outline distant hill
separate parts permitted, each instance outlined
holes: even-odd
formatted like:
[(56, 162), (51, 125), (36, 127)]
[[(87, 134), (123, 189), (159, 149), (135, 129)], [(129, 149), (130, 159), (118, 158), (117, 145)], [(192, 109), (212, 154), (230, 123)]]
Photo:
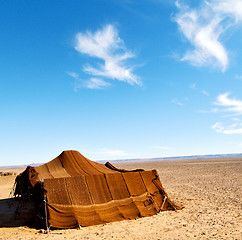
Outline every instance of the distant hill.
[[(148, 158), (142, 158), (128, 159), (108, 160), (109, 163), (123, 163), (138, 162), (157, 161), (167, 161), (186, 160), (206, 159), (217, 159), (236, 158), (242, 158), (242, 153), (239, 153), (235, 154), (218, 154), (202, 155), (184, 156), (168, 157)], [(3, 169), (10, 168), (26, 168), (28, 165), (17, 165), (13, 166), (0, 166), (0, 168), (5, 168)], [(36, 166), (42, 165), (44, 163), (33, 163), (29, 165), (35, 167)], [(98, 160), (95, 162), (102, 163), (106, 163), (108, 161), (107, 160)]]
[[(125, 159), (115, 160), (111, 160), (108, 162), (112, 163), (120, 163), (137, 162), (156, 161), (170, 161), (183, 160), (187, 160), (206, 159), (214, 159), (237, 158), (242, 158), (242, 153), (239, 153), (235, 154), (219, 154), (201, 155), (184, 156), (168, 157), (149, 158)], [(107, 162), (106, 160), (101, 160), (96, 162), (103, 163)]]
[(25, 167), (30, 166), (34, 167), (42, 165), (44, 163), (31, 163), (33, 164), (23, 165), (14, 165), (4, 166), (0, 166), (0, 168), (4, 169), (9, 168), (27, 168)]

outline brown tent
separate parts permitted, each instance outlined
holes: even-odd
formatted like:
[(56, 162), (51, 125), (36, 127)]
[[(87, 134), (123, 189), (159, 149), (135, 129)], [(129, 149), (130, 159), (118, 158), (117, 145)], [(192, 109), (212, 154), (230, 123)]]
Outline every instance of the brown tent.
[(163, 188), (156, 170), (148, 171), (141, 169), (130, 171), (115, 168), (111, 163), (102, 164), (94, 162), (86, 158), (77, 151), (64, 151), (58, 157), (47, 163), (37, 167), (32, 167), (28, 166), (25, 171), (16, 177), (16, 183), (15, 196), (29, 197), (34, 201), (36, 208), (36, 215), (46, 220), (47, 225), (56, 228), (72, 228), (80, 226), (87, 226), (121, 220), (138, 218), (153, 215), (161, 210), (175, 210), (177, 207), (170, 200)]

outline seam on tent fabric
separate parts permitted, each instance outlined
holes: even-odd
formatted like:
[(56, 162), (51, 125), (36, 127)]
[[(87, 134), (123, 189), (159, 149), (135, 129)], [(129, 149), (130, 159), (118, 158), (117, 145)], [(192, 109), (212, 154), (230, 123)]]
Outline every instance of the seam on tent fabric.
[(110, 195), (113, 201), (115, 199), (113, 197), (110, 189), (107, 181), (106, 174), (104, 174), (104, 176), (108, 189), (110, 193)]
[(59, 155), (57, 158), (59, 161), (62, 167), (64, 172), (67, 172), (65, 173), (69, 175), (70, 178), (71, 176), (66, 170), (60, 158), (59, 159)]
[(48, 171), (52, 178), (54, 178), (54, 177), (51, 173), (49, 169), (47, 164), (46, 163), (46, 167)]
[(140, 175), (146, 190), (146, 192), (149, 192), (147, 188), (141, 173), (139, 172)]
[(63, 164), (61, 158), (59, 154), (58, 158), (63, 168), (70, 177), (72, 176), (66, 169)]
[(74, 155), (72, 151), (71, 152), (71, 153), (78, 166), (82, 169), (82, 171), (88, 175), (92, 175), (88, 173), (79, 165), (79, 164)]
[(128, 192), (131, 198), (131, 194), (128, 188), (127, 184), (123, 175), (123, 173), (121, 173), (123, 179)]
[(72, 215), (73, 215), (77, 223), (78, 223), (78, 219), (77, 218), (73, 207), (73, 203), (70, 195), (68, 189), (67, 185), (66, 178), (64, 178), (65, 186), (67, 194), (71, 204), (71, 206), (70, 206), (72, 211)]
[(99, 167), (103, 169), (103, 170), (105, 174), (107, 170), (111, 170), (112, 172), (114, 171), (108, 168), (104, 165), (99, 165), (99, 163), (95, 162), (95, 165), (96, 163)]
[(65, 186), (66, 191), (71, 204), (72, 206), (73, 204), (73, 203), (69, 193), (67, 185), (66, 178), (64, 178)]
[(105, 173), (99, 170), (89, 161), (85, 158), (86, 162), (87, 162), (94, 168), (99, 172), (103, 174), (105, 174)]
[[(86, 158), (85, 158), (88, 162), (90, 164), (98, 171), (105, 174), (107, 169), (109, 170), (111, 170), (104, 165), (103, 167), (103, 164), (99, 165), (99, 163), (95, 162), (92, 161)], [(104, 172), (103, 172), (100, 170), (99, 170), (93, 165), (94, 163), (98, 165), (99, 167), (103, 169)]]
[(60, 157), (59, 156), (57, 157), (61, 164), (64, 169), (65, 169), (65, 168), (62, 162)]
[(88, 190), (88, 191), (92, 204), (94, 204), (94, 201), (91, 194), (87, 181), (86, 177), (84, 174), (85, 183)]

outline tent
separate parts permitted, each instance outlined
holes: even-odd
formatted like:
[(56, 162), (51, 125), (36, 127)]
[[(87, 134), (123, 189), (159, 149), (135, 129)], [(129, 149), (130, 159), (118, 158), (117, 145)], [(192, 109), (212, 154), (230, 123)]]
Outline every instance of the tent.
[(87, 226), (128, 219), (134, 219), (142, 217), (151, 216), (162, 210), (176, 210), (177, 206), (171, 202), (163, 188), (156, 170), (146, 171), (142, 169), (138, 169), (131, 171), (115, 168), (111, 163), (101, 164), (90, 160), (86, 158), (77, 151), (64, 151), (57, 157), (48, 163), (35, 167), (28, 166), (24, 171), (16, 177), (15, 196), (25, 198), (27, 197), (34, 201), (36, 210), (36, 218), (42, 219), (48, 227), (59, 228), (74, 228), (80, 226)]

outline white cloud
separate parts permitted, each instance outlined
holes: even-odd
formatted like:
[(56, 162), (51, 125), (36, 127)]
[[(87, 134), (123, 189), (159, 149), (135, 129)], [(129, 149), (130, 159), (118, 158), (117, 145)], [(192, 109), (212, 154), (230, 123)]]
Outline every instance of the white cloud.
[(196, 66), (202, 66), (206, 65), (211, 66), (219, 66), (224, 72), (227, 68), (229, 63), (228, 53), (221, 41), (221, 36), (225, 34), (226, 30), (242, 21), (242, 0), (212, 0), (204, 1), (198, 8), (190, 8), (182, 1), (177, 0), (176, 5), (180, 12), (176, 15), (175, 20), (178, 24), (182, 33), (194, 47), (194, 49), (186, 53), (181, 59), (183, 61), (187, 61)]
[(233, 124), (229, 126), (225, 127), (223, 125), (221, 122), (216, 122), (215, 124), (210, 127), (218, 133), (221, 133), (229, 135), (236, 134), (242, 134), (242, 124)]
[[(218, 106), (216, 113), (217, 112), (228, 112), (233, 114), (234, 115), (241, 115), (242, 113), (242, 101), (234, 98), (229, 97), (230, 93), (227, 92), (219, 95), (214, 103), (214, 105)], [(242, 124), (240, 119), (236, 117), (234, 117), (229, 120), (234, 122), (236, 122), (227, 126), (226, 126), (221, 122), (216, 122), (213, 126), (212, 124), (211, 128), (218, 133), (229, 134), (229, 135), (236, 134), (242, 134)]]
[(77, 80), (78, 78), (79, 80), (79, 75), (77, 73), (73, 72), (68, 72), (67, 74)]
[(202, 89), (201, 93), (206, 96), (209, 96), (209, 93), (207, 91), (203, 90)]
[(225, 112), (229, 112), (233, 113), (237, 115), (241, 115), (242, 113), (242, 101), (234, 98), (230, 98), (229, 95), (231, 94), (227, 92), (227, 93), (220, 94), (217, 98), (215, 103), (214, 104), (220, 107), (220, 110)]
[(156, 145), (155, 147), (154, 145), (154, 148), (162, 150), (171, 150), (171, 148), (166, 146), (160, 146)]
[(79, 74), (74, 72), (67, 72), (67, 74), (71, 77), (75, 79), (74, 86), (73, 86), (75, 93), (79, 88), (83, 87), (83, 82), (79, 76)]
[(173, 99), (171, 102), (179, 106), (183, 106), (185, 104), (181, 102), (176, 99)]
[(235, 19), (235, 23), (236, 22), (242, 21), (242, 1), (240, 0), (212, 0), (214, 1), (209, 1), (211, 2), (206, 4), (210, 5), (214, 10), (222, 15), (222, 14), (229, 15), (230, 17)]
[(101, 79), (95, 78), (91, 78), (87, 81), (84, 82), (86, 83), (84, 83), (87, 88), (92, 89), (102, 89), (107, 87), (111, 85), (111, 84)]
[(73, 72), (69, 72), (68, 75), (72, 77), (76, 80), (74, 84), (74, 91), (76, 91), (80, 88), (83, 87), (91, 89), (103, 89), (107, 87), (111, 86), (111, 84), (101, 79), (97, 78), (91, 78), (87, 80), (82, 80), (77, 73)]
[(101, 29), (93, 33), (88, 31), (83, 33), (81, 32), (76, 35), (76, 43), (75, 48), (78, 52), (100, 60), (103, 63), (97, 62), (98, 66), (94, 66), (87, 64), (83, 67), (83, 71), (87, 74), (96, 77), (102, 77), (115, 80), (126, 82), (132, 85), (136, 84), (141, 86), (142, 84), (138, 76), (133, 73), (134, 66), (128, 66), (127, 60), (134, 57), (134, 54), (127, 50), (125, 46), (124, 41), (119, 37), (117, 29), (111, 24), (105, 26)]
[(100, 149), (100, 151), (98, 153), (100, 154), (107, 155), (115, 157), (120, 157), (129, 155), (129, 154), (121, 150), (113, 150), (102, 148), (104, 149)]
[(241, 120), (238, 118), (232, 118), (233, 121), (237, 121), (237, 122)]
[[(197, 84), (195, 81), (193, 84), (192, 82), (189, 86), (189, 88), (196, 91), (197, 90), (199, 90), (197, 86)], [(208, 92), (204, 90), (200, 90), (201, 93), (206, 96), (209, 96), (209, 93)]]

